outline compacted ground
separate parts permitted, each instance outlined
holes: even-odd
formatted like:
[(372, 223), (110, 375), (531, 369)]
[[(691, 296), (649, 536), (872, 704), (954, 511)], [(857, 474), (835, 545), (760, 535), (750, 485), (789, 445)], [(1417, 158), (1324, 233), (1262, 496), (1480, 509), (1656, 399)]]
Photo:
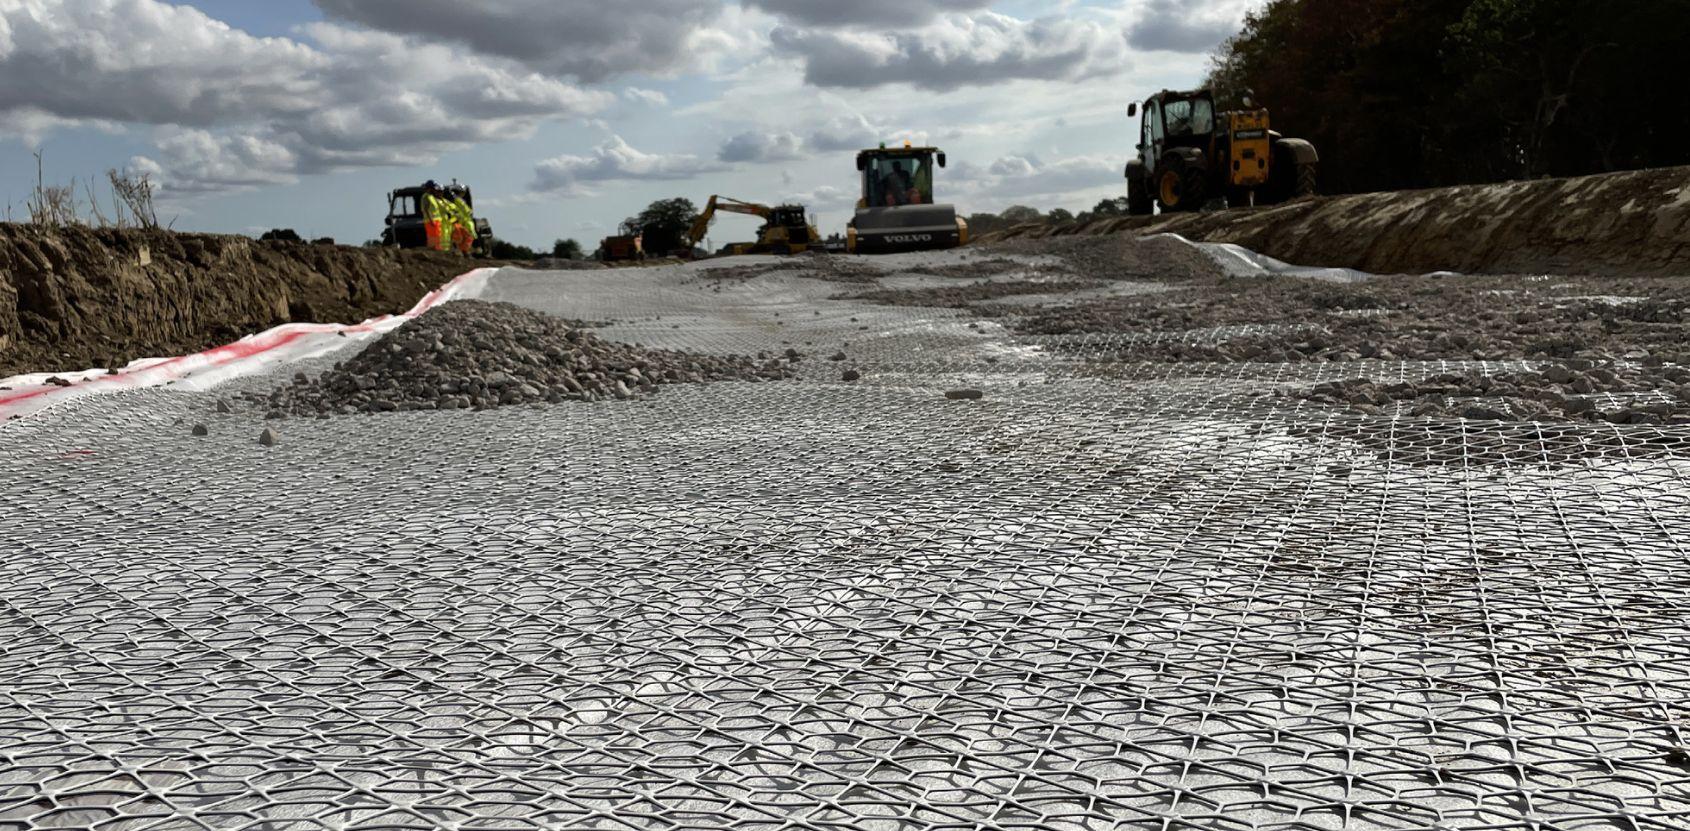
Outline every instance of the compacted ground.
[(582, 272), (500, 271), (481, 293), (375, 339), (208, 387), (195, 383), (75, 399), (0, 428), (0, 828), (53, 828), (1099, 828), (1121, 829), (1682, 828), (1690, 821), (1690, 571), (1690, 425), (1684, 424), (1681, 282), (1560, 277), (1393, 277), (1346, 283), (1232, 275), (1182, 242), (1068, 239), (883, 258), (767, 258)]

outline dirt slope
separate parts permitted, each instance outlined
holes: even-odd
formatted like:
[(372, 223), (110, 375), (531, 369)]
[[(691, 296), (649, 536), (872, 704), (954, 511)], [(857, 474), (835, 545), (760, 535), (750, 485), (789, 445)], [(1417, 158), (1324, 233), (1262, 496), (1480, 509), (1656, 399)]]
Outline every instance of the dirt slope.
[(1200, 241), (1235, 243), (1275, 258), (1302, 265), (1350, 267), (1378, 273), (1452, 271), (1506, 273), (1553, 272), (1567, 274), (1690, 274), (1690, 168), (1681, 167), (1574, 178), (1318, 198), (1267, 208), (1098, 221), (1085, 225), (1025, 225), (985, 236), (981, 240), (1073, 235), (1173, 232)]
[(24, 225), (0, 224), (0, 377), (23, 372), (122, 366), (134, 358), (180, 354), (214, 346), (284, 322), (349, 322), (408, 309), (425, 293), (473, 266), (461, 257), (429, 252), (255, 241), (245, 237), (75, 228), (48, 230)]

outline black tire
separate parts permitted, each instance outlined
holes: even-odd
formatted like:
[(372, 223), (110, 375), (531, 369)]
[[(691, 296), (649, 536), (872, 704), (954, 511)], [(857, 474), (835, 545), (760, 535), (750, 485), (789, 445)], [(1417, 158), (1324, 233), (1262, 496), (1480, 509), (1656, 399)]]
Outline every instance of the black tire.
[(1174, 160), (1163, 166), (1157, 178), (1157, 200), (1164, 213), (1183, 212), (1194, 212), (1202, 209), (1206, 200), (1206, 183), (1202, 169), (1179, 160)]
[(1154, 213), (1154, 201), (1148, 191), (1147, 185), (1143, 178), (1129, 178), (1127, 191), (1128, 209), (1128, 216), (1148, 216)]
[(1298, 164), (1296, 170), (1296, 182), (1292, 198), (1297, 198), (1315, 195), (1317, 187), (1317, 165), (1314, 163)]

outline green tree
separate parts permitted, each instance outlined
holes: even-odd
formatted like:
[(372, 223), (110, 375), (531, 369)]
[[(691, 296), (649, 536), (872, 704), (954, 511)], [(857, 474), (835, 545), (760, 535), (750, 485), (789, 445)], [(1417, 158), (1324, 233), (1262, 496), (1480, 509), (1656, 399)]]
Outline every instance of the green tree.
[(1090, 212), (1093, 216), (1098, 218), (1128, 215), (1128, 200), (1124, 197), (1117, 198), (1108, 198), (1101, 200)]
[(1038, 210), (1029, 206), (1015, 205), (1004, 210), (1000, 215), (1001, 219), (1007, 224), (1011, 225), (1043, 221), (1044, 215)]
[(551, 253), (553, 258), (574, 260), (583, 259), (583, 249), (581, 243), (573, 239), (559, 239), (554, 242)]
[(531, 261), (537, 259), (539, 255), (532, 248), (512, 243), (502, 239), (495, 238), (489, 253), (493, 259), (516, 261)]
[(1000, 216), (991, 213), (977, 212), (966, 216), (965, 220), (972, 235), (979, 235), (1002, 229), (1006, 225)]
[(1053, 223), (1066, 223), (1073, 222), (1075, 218), (1073, 213), (1063, 208), (1058, 207), (1051, 210), (1046, 214), (1046, 221)]
[(700, 215), (694, 203), (684, 197), (654, 201), (633, 220), (644, 235), (644, 248), (647, 252), (660, 256), (687, 248), (685, 235)]
[(1690, 52), (1680, 43), (1690, 27), (1690, 0), (1613, 3), (1609, 0), (1271, 0), (1247, 18), (1242, 31), (1217, 52), (1208, 81), (1223, 106), (1235, 105), (1246, 93), (1271, 110), (1275, 129), (1314, 141), (1321, 156), (1323, 189), (1339, 192), (1420, 187), (1542, 175), (1569, 175), (1690, 162), (1690, 108), (1676, 106), (1678, 80), (1690, 74)]

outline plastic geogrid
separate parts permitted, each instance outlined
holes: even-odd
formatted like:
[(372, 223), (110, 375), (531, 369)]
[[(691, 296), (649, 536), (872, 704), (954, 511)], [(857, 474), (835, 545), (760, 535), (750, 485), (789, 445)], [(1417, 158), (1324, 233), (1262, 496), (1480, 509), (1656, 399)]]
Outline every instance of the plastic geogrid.
[[(1679, 428), (1568, 427), (1556, 432), (1342, 415), (1269, 396), (1278, 387), (1357, 373), (1329, 366), (1119, 364), (1107, 338), (1020, 338), (959, 312), (826, 301), (840, 286), (773, 275), (721, 286), (675, 270), (496, 276), (486, 295), (611, 324), (606, 336), (701, 350), (808, 352), (803, 381), (666, 389), (649, 401), (283, 422), (279, 447), (258, 446), (259, 414), (214, 415), (211, 395), (159, 389), (76, 400), (0, 431), (0, 829), (312, 829), (1680, 829), (1690, 825), (1690, 567), (1690, 498)], [(1444, 364), (1360, 364), (1379, 378), (1443, 372)], [(986, 391), (980, 402), (948, 402), (938, 393), (962, 385)], [(863, 382), (836, 383), (841, 366), (860, 368)]]

